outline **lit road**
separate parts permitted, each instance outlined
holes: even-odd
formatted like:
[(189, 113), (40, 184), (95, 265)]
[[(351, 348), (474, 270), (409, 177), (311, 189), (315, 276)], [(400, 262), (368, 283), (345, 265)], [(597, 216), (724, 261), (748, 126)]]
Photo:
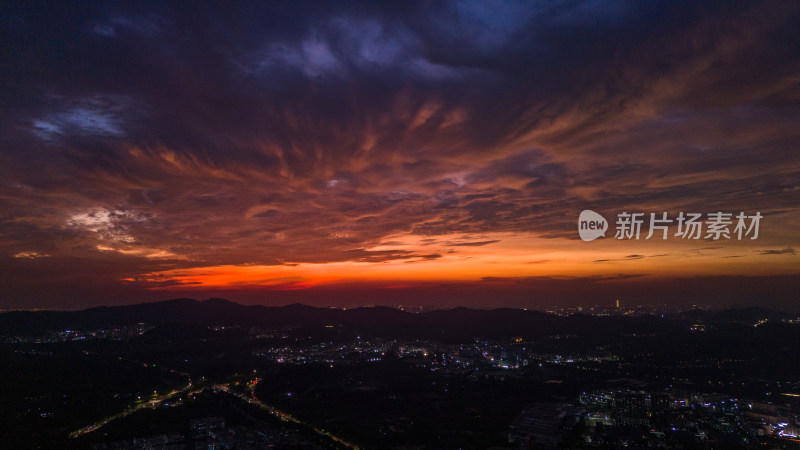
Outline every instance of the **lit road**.
[(187, 385), (181, 389), (172, 391), (142, 403), (134, 405), (119, 413), (107, 417), (87, 426), (73, 432), (68, 436), (71, 438), (76, 438), (82, 435), (96, 430), (112, 421), (129, 415), (137, 411), (147, 408), (157, 408), (163, 402), (182, 394), (186, 393), (194, 386), (190, 377)]
[[(218, 384), (211, 386), (215, 392), (224, 392), (268, 412), (283, 421), (297, 424), (312, 430), (316, 433), (349, 448), (358, 449), (359, 447), (329, 432), (302, 421), (288, 413), (262, 402), (255, 397), (255, 387), (260, 378), (256, 378), (247, 383), (248, 394), (242, 393), (232, 389), (230, 384)], [(166, 400), (173, 399), (180, 395), (189, 395), (198, 393), (207, 388), (201, 385), (189, 392), (194, 387), (190, 377), (188, 384), (181, 389), (172, 391), (142, 403), (132, 406), (121, 412), (112, 415), (70, 433), (69, 438), (76, 438), (96, 430), (114, 420), (125, 417), (138, 411), (148, 408), (154, 409), (162, 405)]]
[(311, 429), (318, 434), (326, 437), (344, 446), (355, 449), (359, 449), (358, 446), (343, 439), (323, 429), (314, 426), (301, 420), (290, 414), (280, 410), (259, 400), (255, 396), (255, 387), (260, 378), (256, 378), (247, 383), (249, 395), (237, 391), (230, 388), (230, 384), (218, 384), (214, 386), (214, 390), (224, 392), (240, 399), (248, 403), (268, 412), (283, 421), (298, 424)]

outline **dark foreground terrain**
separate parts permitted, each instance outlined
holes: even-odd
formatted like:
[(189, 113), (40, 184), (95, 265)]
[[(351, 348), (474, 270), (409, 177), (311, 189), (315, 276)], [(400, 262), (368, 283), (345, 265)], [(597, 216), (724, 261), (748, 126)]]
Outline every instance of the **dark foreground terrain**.
[(167, 302), (72, 312), (14, 312), (0, 315), (2, 369), (0, 373), (0, 434), (3, 448), (275, 448), (560, 448), (670, 447), (674, 448), (796, 448), (800, 431), (800, 326), (793, 316), (760, 309), (712, 312), (698, 311), (661, 315), (608, 311), (600, 315), (559, 316), (532, 311), (460, 309), (414, 314), (383, 307), (342, 311), (294, 305), (279, 308), (249, 307), (220, 300), (175, 300)]

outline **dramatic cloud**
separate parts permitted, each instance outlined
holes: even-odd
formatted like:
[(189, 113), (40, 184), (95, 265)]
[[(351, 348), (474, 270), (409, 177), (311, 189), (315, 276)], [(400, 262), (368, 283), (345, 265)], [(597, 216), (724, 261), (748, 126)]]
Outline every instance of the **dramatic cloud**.
[(759, 253), (762, 255), (796, 255), (796, 250), (793, 248), (786, 248), (782, 249), (772, 249), (764, 250)]
[[(797, 37), (797, 3), (753, 4), (678, 2), (403, 2), (395, 5), (298, 1), (225, 5), (137, 4), (7, 4), (0, 10), (0, 307), (68, 307), (188, 294), (282, 291), (328, 296), (315, 288), (417, 286), (421, 301), (436, 302), (442, 291), (426, 283), (455, 283), (481, 290), (494, 278), (535, 293), (541, 284), (507, 281), (567, 276), (576, 286), (582, 279), (625, 276), (613, 283), (640, 283), (666, 276), (785, 276), (797, 274), (800, 127), (800, 41)], [(648, 226), (650, 213), (761, 213), (759, 237), (701, 242), (676, 237), (675, 222), (666, 239), (614, 240), (617, 213), (644, 212)], [(577, 215), (586, 208), (609, 219), (608, 237), (589, 243), (577, 239)], [(504, 288), (497, 287), (495, 303), (504, 304)]]

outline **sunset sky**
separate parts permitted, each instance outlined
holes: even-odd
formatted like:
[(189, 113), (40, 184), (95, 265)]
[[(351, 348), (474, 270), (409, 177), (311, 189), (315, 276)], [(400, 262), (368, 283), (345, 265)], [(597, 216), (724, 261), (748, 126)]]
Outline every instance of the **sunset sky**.
[[(290, 2), (267, 3), (61, 2), (8, 2), (0, 7), (0, 309), (35, 308), (69, 309), (187, 297), (223, 297), (244, 303), (338, 305), (398, 303), (487, 307), (626, 303), (800, 306), (800, 2), (765, 2), (461, 1), (449, 2)], [(674, 222), (667, 239), (646, 238), (650, 212), (674, 218), (680, 213), (727, 213), (751, 215), (762, 214), (758, 238), (681, 239)], [(578, 237), (578, 215), (587, 208), (603, 215), (610, 223), (606, 237), (586, 243)], [(614, 239), (618, 213), (646, 213), (640, 239)]]

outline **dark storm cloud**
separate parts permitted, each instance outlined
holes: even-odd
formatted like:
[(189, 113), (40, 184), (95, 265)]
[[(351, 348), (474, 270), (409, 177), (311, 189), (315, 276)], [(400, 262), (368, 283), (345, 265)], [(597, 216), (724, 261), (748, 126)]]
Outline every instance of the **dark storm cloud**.
[[(576, 212), (589, 207), (607, 214), (635, 208), (648, 211), (761, 211), (779, 219), (795, 214), (800, 166), (797, 159), (800, 44), (796, 31), (797, 3), (765, 5), (717, 2), (403, 2), (391, 6), (372, 2), (241, 2), (233, 5), (10, 3), (0, 10), (0, 251), (14, 263), (47, 264), (69, 254), (106, 262), (115, 276), (154, 272), (164, 260), (175, 268), (237, 263), (272, 265), (312, 262), (440, 259), (440, 253), (420, 253), (417, 249), (369, 250), (390, 236), (528, 232), (544, 237), (573, 239)], [(498, 240), (472, 237), (449, 246), (478, 247)]]
[(759, 254), (764, 255), (796, 255), (797, 253), (795, 249), (793, 248), (785, 248), (783, 249), (769, 249), (761, 251)]
[(482, 246), (492, 244), (498, 242), (500, 242), (500, 240), (490, 240), (488, 241), (464, 242), (465, 243), (456, 243), (448, 244), (451, 246)]
[(615, 259), (600, 259), (592, 261), (598, 263), (606, 262), (623, 261), (638, 260), (642, 259), (647, 258), (661, 257), (668, 256), (668, 254), (641, 255), (642, 254), (630, 254), (632, 255), (627, 255), (621, 258)]
[(488, 283), (503, 283), (526, 284), (548, 283), (581, 284), (591, 284), (608, 281), (620, 280), (645, 276), (644, 274), (628, 274), (626, 275), (621, 274), (614, 276), (600, 276), (578, 277), (551, 277), (547, 276), (533, 277), (483, 277), (482, 281)]

